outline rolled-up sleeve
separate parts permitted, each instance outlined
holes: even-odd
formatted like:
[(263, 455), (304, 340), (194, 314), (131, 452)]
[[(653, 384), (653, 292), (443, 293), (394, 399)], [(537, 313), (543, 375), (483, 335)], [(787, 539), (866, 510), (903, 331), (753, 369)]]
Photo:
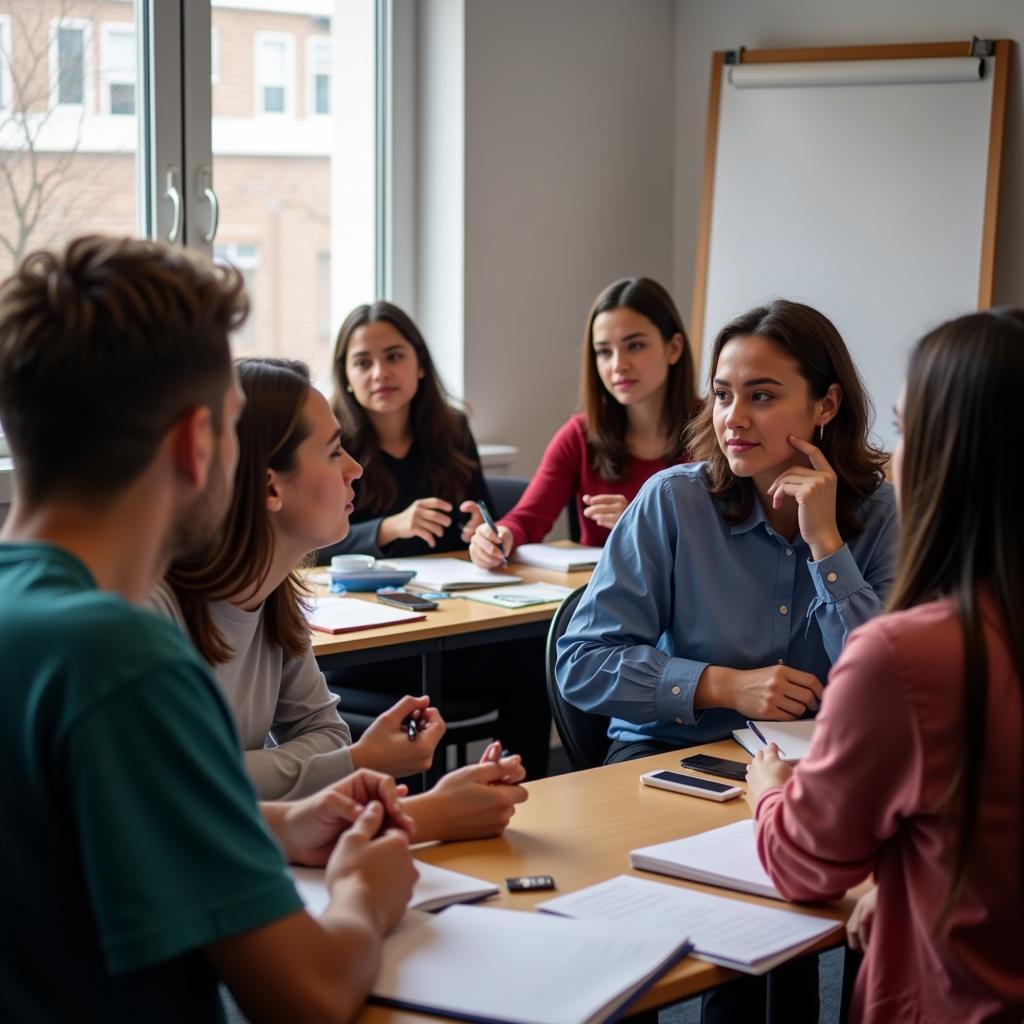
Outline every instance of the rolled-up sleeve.
[[(664, 721), (690, 725), (694, 723), (694, 693), (706, 662), (670, 656), (657, 646), (670, 626), (673, 597), (672, 565), (679, 533), (669, 485), (655, 477), (641, 490), (612, 531), (590, 583), (557, 647), (556, 680), (566, 700), (580, 709), (637, 723)], [(665, 571), (651, 572), (654, 565), (665, 565)]]

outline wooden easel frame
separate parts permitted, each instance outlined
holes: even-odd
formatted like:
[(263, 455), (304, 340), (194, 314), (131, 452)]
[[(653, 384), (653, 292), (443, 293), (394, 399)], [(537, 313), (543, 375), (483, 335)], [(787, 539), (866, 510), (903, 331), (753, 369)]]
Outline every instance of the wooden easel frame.
[[(996, 63), (993, 87), (978, 299), (978, 309), (991, 307), (993, 300), (996, 265), (996, 254), (1010, 60), (1013, 45), (1010, 39), (995, 40), (993, 57)], [(703, 335), (710, 246), (721, 92), (722, 72), (728, 55), (726, 51), (716, 51), (712, 56), (709, 101), (691, 323), (695, 365), (700, 361)], [(853, 60), (912, 59), (971, 56), (971, 43), (959, 42), (802, 48), (798, 49), (741, 50), (739, 64), (755, 64)]]

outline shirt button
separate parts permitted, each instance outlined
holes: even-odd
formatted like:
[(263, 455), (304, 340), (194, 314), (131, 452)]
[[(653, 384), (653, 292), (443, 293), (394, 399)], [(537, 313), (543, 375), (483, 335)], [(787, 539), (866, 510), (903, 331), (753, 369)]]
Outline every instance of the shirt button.
[(787, 615), (789, 610), (787, 606), (783, 604), (779, 606), (779, 613), (782, 615)]
[(673, 686), (671, 692), (674, 695), (679, 695), (681, 691), (679, 686)]
[(833, 572), (829, 572), (826, 577), (826, 580), (830, 583), (835, 583), (838, 579), (837, 573)]
[(793, 554), (793, 549), (791, 548), (787, 548), (784, 553), (788, 556), (792, 556)]
[(684, 720), (680, 717), (676, 717), (675, 720), (676, 724), (684, 725)]

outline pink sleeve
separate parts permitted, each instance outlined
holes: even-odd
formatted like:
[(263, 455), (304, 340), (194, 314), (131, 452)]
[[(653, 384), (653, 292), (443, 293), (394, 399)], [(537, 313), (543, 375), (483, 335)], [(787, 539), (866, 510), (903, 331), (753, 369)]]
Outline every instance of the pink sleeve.
[(902, 668), (878, 620), (853, 633), (844, 652), (830, 674), (810, 752), (783, 788), (771, 790), (762, 797), (755, 811), (759, 857), (779, 891), (790, 900), (835, 899), (872, 873), (881, 845), (894, 835), (905, 815), (913, 809), (920, 789), (921, 753), (913, 722)]
[(512, 510), (498, 522), (508, 527), (513, 535), (515, 546), (542, 541), (565, 508), (573, 492), (577, 489), (586, 456), (585, 444), (576, 416), (559, 429), (547, 446), (540, 464), (525, 492)]

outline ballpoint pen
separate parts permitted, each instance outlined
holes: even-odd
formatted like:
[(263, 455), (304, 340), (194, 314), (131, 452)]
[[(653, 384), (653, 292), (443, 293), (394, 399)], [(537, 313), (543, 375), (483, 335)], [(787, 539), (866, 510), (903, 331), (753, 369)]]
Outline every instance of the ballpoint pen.
[(498, 539), (494, 542), (502, 552), (502, 566), (507, 567), (508, 561), (503, 548), (498, 530), (493, 518), (484, 501), (478, 500), (477, 505), (484, 520), (489, 529), (493, 532)]
[[(747, 720), (746, 724), (752, 731), (759, 740), (763, 743), (766, 748), (769, 746), (769, 742), (754, 721)], [(776, 744), (780, 756), (785, 756), (783, 750)]]

